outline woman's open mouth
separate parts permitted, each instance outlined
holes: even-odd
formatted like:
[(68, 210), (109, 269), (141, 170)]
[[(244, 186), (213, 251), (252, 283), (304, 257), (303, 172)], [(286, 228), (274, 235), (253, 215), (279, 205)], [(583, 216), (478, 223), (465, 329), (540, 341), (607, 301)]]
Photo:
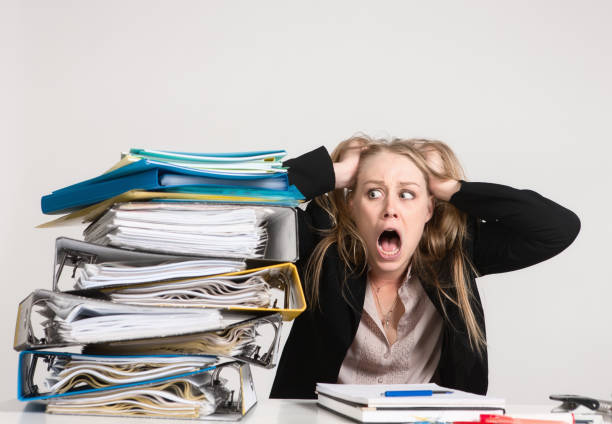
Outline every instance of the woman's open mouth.
[(401, 239), (397, 231), (392, 229), (389, 229), (382, 232), (378, 239), (377, 243), (378, 251), (382, 257), (388, 259), (392, 259), (399, 255), (401, 248)]

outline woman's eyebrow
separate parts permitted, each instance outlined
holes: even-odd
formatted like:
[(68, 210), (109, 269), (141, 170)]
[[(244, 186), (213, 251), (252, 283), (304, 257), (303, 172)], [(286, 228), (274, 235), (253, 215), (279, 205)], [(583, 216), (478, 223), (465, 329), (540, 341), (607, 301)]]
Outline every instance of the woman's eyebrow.
[(414, 185), (418, 187), (421, 187), (420, 184), (419, 184), (415, 182), (400, 182), (399, 185), (402, 186), (410, 185)]
[[(381, 180), (368, 180), (363, 183), (365, 184), (384, 185), (385, 185), (385, 182)], [(419, 183), (408, 181), (406, 182), (399, 182), (400, 187), (401, 186), (405, 186), (414, 185), (420, 187), (421, 187)]]

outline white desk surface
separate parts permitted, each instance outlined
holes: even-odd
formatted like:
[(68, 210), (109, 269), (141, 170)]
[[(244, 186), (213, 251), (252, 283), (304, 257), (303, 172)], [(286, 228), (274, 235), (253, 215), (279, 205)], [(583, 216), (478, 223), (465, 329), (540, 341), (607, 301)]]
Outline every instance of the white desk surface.
[[(292, 424), (335, 423), (355, 423), (355, 422), (316, 406), (316, 401), (310, 400), (294, 400), (262, 399), (257, 404), (239, 423), (243, 424), (274, 423)], [(132, 424), (191, 423), (206, 422), (203, 420), (170, 420), (138, 418), (100, 417), (61, 415), (46, 414), (32, 403), (24, 403), (12, 398), (11, 400), (0, 401), (0, 424)], [(520, 405), (506, 406), (509, 413), (548, 413), (551, 407), (550, 405)], [(219, 423), (223, 421), (208, 421)]]

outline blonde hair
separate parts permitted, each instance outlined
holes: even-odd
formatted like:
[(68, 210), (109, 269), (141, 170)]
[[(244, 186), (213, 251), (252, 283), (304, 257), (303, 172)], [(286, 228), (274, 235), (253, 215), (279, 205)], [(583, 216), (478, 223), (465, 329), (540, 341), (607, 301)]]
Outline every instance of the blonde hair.
[[(469, 271), (476, 272), (468, 257), (464, 254), (463, 244), (467, 234), (466, 215), (451, 204), (435, 198), (433, 216), (425, 225), (421, 239), (412, 257), (412, 272), (419, 276), (424, 284), (432, 284), (441, 303), (443, 315), (448, 318), (442, 298), (446, 298), (458, 307), (467, 328), (471, 348), (481, 355), (486, 345), (485, 339), (469, 300), (474, 296), (468, 282), (470, 278)], [(320, 230), (323, 237), (315, 248), (307, 263), (306, 270), (307, 289), (312, 307), (317, 307), (319, 299), (319, 284), (325, 255), (328, 249), (335, 243), (340, 258), (344, 264), (348, 274), (363, 273), (367, 265), (367, 250), (366, 243), (360, 235), (349, 211), (348, 202), (351, 191), (350, 189), (337, 189), (313, 200), (328, 213), (332, 224), (330, 229)], [(440, 141), (423, 139), (373, 139), (363, 134), (341, 142), (331, 154), (332, 160), (337, 163), (349, 149), (361, 148), (360, 162), (379, 153), (384, 151), (406, 156), (420, 169), (428, 184), (428, 174), (443, 179), (465, 180), (464, 172), (454, 152), (444, 143)], [(424, 155), (432, 151), (437, 152), (442, 161), (442, 170), (438, 172), (430, 167)], [(440, 281), (439, 272), (442, 267), (448, 267), (450, 281)], [(339, 284), (346, 285), (346, 279)], [(344, 296), (344, 286), (341, 291)]]

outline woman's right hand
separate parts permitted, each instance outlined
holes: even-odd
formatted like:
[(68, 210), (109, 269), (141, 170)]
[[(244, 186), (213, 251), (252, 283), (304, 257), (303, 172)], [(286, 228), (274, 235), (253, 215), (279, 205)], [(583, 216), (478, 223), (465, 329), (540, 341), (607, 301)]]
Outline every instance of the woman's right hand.
[(335, 189), (340, 189), (350, 187), (354, 184), (355, 181), (353, 181), (356, 176), (361, 153), (366, 147), (361, 143), (357, 141), (353, 141), (343, 153), (338, 162), (334, 162), (333, 164), (335, 175)]
[[(450, 178), (439, 178), (432, 174), (429, 174), (429, 180), (428, 184), (430, 192), (435, 198), (446, 201), (448, 202), (455, 192), (460, 191), (461, 185), (460, 181)], [(424, 152), (425, 159), (430, 168), (439, 174), (442, 175), (448, 174), (444, 166), (444, 162), (439, 151), (432, 149)]]

